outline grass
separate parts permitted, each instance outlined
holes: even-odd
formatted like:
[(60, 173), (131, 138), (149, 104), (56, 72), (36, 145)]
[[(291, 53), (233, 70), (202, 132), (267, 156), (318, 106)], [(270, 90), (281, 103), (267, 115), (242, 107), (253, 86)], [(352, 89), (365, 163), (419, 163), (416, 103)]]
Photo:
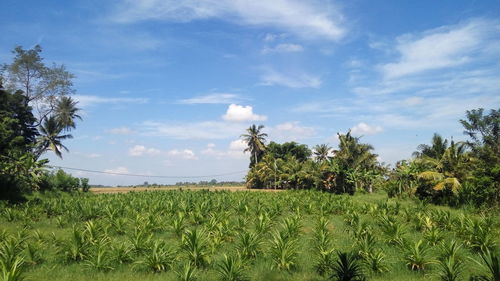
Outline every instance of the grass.
[[(13, 275), (12, 280), (114, 280), (263, 280), (328, 280), (332, 276), (338, 279), (339, 264), (352, 269), (352, 260), (367, 280), (441, 280), (456, 273), (465, 281), (471, 276), (491, 276), (488, 270), (496, 266), (492, 262), (498, 262), (498, 239), (500, 232), (499, 216), (494, 212), (482, 214), (467, 210), (421, 204), (409, 199), (389, 199), (383, 193), (342, 196), (312, 191), (249, 192), (169, 190), (108, 194), (37, 194), (26, 204), (14, 206), (0, 205), (0, 264), (4, 264), (0, 276)], [(352, 253), (343, 257), (337, 253)]]

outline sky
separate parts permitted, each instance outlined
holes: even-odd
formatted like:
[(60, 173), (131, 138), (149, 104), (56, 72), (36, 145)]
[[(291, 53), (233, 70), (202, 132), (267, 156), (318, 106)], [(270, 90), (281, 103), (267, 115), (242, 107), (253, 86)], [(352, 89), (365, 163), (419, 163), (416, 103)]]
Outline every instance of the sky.
[(131, 185), (145, 182), (169, 184), (180, 181), (219, 180), (243, 180), (249, 163), (249, 155), (242, 152), (246, 145), (239, 138), (251, 124), (262, 124), (270, 142), (294, 141), (312, 146), (322, 143), (337, 147), (336, 133), (350, 131), (364, 142), (373, 144), (380, 161), (389, 164), (411, 157), (418, 144), (429, 143), (434, 131), (446, 138), (465, 139), (459, 120), (465, 118), (465, 111), (476, 108), (495, 109), (500, 108), (500, 5), (499, 1), (425, 0), (418, 1), (326, 0), (299, 1), (295, 0), (116, 0), (32, 1), (2, 0), (0, 7), (0, 63), (11, 63), (13, 48), (18, 44), (28, 49), (40, 43), (45, 62), (65, 65), (76, 77), (73, 82), (83, 119), (72, 133), (74, 138), (65, 142), (70, 151), (59, 160), (51, 151), (44, 154), (53, 165), (97, 171), (177, 178), (134, 177), (66, 170), (76, 176), (90, 178), (90, 184)]

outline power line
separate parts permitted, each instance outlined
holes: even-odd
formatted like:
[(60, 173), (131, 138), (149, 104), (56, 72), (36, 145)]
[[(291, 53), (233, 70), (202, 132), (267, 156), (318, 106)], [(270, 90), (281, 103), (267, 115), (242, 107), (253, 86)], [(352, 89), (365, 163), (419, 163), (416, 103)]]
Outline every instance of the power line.
[(229, 175), (233, 175), (247, 172), (247, 170), (227, 173), (210, 175), (206, 175), (184, 176), (176, 176), (154, 175), (147, 175), (135, 174), (121, 173), (102, 171), (93, 170), (77, 168), (67, 167), (61, 166), (45, 165), (48, 167), (52, 168), (65, 169), (79, 171), (94, 173), (103, 174), (117, 175), (124, 176), (140, 177), (159, 178), (179, 179), (182, 178), (205, 178), (225, 176)]

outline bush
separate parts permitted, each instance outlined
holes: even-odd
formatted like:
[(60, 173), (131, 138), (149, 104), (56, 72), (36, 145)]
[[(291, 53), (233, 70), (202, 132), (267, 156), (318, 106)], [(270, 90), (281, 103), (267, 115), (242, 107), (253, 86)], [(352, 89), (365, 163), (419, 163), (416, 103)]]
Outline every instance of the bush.
[(90, 188), (88, 182), (88, 178), (80, 178), (74, 177), (70, 174), (64, 172), (64, 171), (60, 169), (55, 172), (48, 172), (44, 174), (41, 180), (40, 186), (40, 190), (44, 191), (53, 190), (69, 192), (76, 191), (80, 189), (86, 193)]

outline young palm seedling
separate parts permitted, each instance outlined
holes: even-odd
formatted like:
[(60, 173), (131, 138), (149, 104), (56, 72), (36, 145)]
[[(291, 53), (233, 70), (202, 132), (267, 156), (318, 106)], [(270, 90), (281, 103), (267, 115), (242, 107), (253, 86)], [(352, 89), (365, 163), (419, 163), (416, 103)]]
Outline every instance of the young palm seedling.
[(188, 258), (195, 266), (199, 267), (203, 267), (209, 263), (209, 258), (208, 253), (209, 255), (208, 244), (206, 238), (205, 232), (195, 229), (193, 230), (186, 230), (182, 237), (181, 247), (185, 252), (187, 254)]
[(330, 280), (345, 281), (362, 281), (366, 280), (364, 273), (358, 259), (356, 255), (352, 253), (341, 252), (337, 252), (337, 260), (332, 268), (332, 272), (330, 276)]
[(290, 237), (287, 233), (281, 232), (276, 232), (272, 234), (271, 247), (271, 256), (273, 260), (273, 267), (282, 270), (291, 270), (296, 266), (296, 262), (298, 253), (297, 251), (296, 240)]
[(169, 270), (176, 258), (175, 252), (171, 249), (163, 242), (159, 241), (155, 241), (152, 246), (151, 250), (147, 251), (142, 259), (136, 262), (136, 265), (144, 268), (153, 272), (163, 272)]
[(23, 258), (17, 255), (11, 263), (5, 263), (0, 257), (0, 270), (2, 279), (0, 280), (7, 281), (20, 281), (24, 280), (23, 275), (22, 277), (23, 272), (23, 268), (24, 262)]
[(253, 259), (257, 257), (261, 243), (261, 239), (259, 235), (255, 233), (251, 232), (243, 232), (238, 235), (238, 240), (236, 246), (236, 248), (239, 254), (244, 260)]
[(406, 252), (404, 258), (409, 269), (416, 271), (423, 271), (427, 265), (434, 263), (435, 262), (428, 257), (429, 247), (423, 244), (423, 240), (419, 240), (413, 245), (410, 244), (406, 246)]
[(463, 271), (463, 265), (462, 261), (452, 256), (450, 256), (444, 259), (440, 259), (438, 262), (439, 267), (439, 271), (438, 275), (441, 281), (456, 281), (461, 280), (461, 275)]
[(197, 276), (196, 269), (196, 268), (191, 262), (187, 262), (183, 264), (183, 265), (180, 269), (176, 271), (176, 274), (179, 281), (195, 281)]
[(219, 275), (219, 280), (226, 281), (243, 281), (247, 280), (243, 272), (243, 267), (241, 261), (237, 258), (230, 256), (224, 255), (224, 260), (217, 264), (216, 269)]
[(485, 273), (481, 275), (472, 276), (470, 280), (477, 281), (496, 281), (500, 280), (500, 261), (498, 255), (492, 251), (486, 250), (480, 254), (482, 261), (478, 261), (474, 259), (472, 260), (481, 267)]
[(107, 271), (113, 269), (110, 264), (110, 255), (108, 250), (109, 244), (109, 238), (103, 237), (95, 242), (90, 253), (86, 257), (84, 264), (86, 266), (95, 269), (99, 271)]

